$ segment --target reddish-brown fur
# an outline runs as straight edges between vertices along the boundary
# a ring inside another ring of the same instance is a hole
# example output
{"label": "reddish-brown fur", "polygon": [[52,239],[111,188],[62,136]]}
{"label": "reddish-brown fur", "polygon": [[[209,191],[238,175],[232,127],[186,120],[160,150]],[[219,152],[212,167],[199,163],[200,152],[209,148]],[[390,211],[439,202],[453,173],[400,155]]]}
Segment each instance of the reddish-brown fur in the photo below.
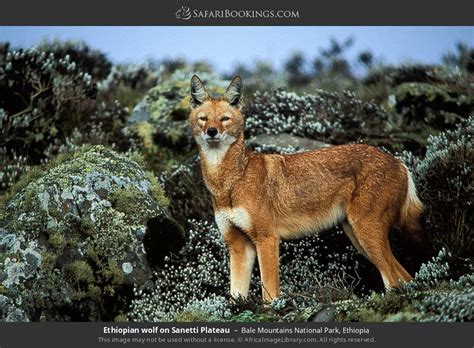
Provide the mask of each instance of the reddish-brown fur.
{"label": "reddish-brown fur", "polygon": [[[266,301],[279,296],[279,242],[281,238],[294,238],[325,229],[340,223],[355,247],[379,269],[386,287],[397,287],[401,281],[409,281],[411,277],[395,258],[389,245],[388,232],[391,226],[417,231],[422,205],[417,197],[409,172],[399,160],[368,145],[356,144],[344,145],[288,155],[254,153],[245,148],[243,133],[243,116],[241,112],[241,79],[235,77],[222,99],[211,99],[198,77],[193,77],[191,88],[191,110],[189,120],[193,134],[198,143],[204,180],[212,196],[216,220],[230,253],[231,275],[231,296],[247,296],[252,268],[256,255],[259,263],[263,286],[263,296]],[[219,141],[210,138],[206,133],[209,128],[217,128]]]}

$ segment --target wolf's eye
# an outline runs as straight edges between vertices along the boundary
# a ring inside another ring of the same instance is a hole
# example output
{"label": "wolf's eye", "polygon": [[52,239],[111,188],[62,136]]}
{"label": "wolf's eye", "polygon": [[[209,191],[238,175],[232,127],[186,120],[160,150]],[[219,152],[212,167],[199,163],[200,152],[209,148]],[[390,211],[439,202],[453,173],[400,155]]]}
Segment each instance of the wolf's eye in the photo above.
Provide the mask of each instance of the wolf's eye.
{"label": "wolf's eye", "polygon": [[220,120],[222,122],[230,120],[231,119],[227,116],[222,116]]}
{"label": "wolf's eye", "polygon": [[208,117],[207,119],[207,116],[203,116],[199,117],[199,120],[203,121],[207,121]]}

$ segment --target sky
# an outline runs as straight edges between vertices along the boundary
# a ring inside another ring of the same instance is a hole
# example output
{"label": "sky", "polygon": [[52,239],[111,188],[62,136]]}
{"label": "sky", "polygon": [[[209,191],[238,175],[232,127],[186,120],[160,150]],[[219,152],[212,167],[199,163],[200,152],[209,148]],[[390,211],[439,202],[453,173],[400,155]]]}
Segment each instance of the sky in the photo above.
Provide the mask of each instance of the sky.
{"label": "sky", "polygon": [[435,63],[440,62],[443,54],[454,49],[459,41],[474,47],[474,27],[288,27],[284,26],[274,27],[183,27],[76,27],[72,26],[62,27],[0,27],[0,41],[10,41],[14,47],[28,47],[36,44],[43,40],[66,39],[83,40],[93,47],[104,51],[114,63],[139,63],[151,58],[156,60],[180,57],[193,61],[204,60],[210,61],[220,72],[228,72],[239,62],[250,64],[259,59],[269,61],[276,67],[281,67],[285,60],[295,51],[303,52],[309,57],[315,57],[321,48],[328,47],[331,37],[341,41],[353,36],[355,43],[347,54],[348,59],[355,60],[357,53],[367,49],[372,51],[377,59],[385,63],[401,63],[406,62]]}

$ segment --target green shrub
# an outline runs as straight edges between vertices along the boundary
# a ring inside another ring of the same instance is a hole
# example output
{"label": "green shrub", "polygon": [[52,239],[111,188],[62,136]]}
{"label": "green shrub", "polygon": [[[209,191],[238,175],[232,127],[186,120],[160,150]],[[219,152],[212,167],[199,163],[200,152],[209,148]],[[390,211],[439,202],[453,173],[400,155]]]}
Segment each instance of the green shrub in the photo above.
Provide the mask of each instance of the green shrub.
{"label": "green shrub", "polygon": [[33,163],[38,164],[43,156],[43,151],[55,138],[62,137],[72,120],[72,115],[80,111],[80,105],[78,101],[93,98],[97,92],[91,77],[88,73],[82,70],[72,61],[70,56],[60,57],[37,48],[28,49],[10,50],[4,55],[0,57],[0,125],[1,133],[0,147],[5,147],[8,152],[16,151],[17,155],[28,155]]}
{"label": "green shrub", "polygon": [[52,53],[57,57],[64,57],[69,56],[71,60],[77,65],[78,69],[82,70],[91,75],[92,79],[96,82],[105,79],[112,69],[112,63],[103,52],[97,49],[91,48],[88,44],[83,41],[64,41],[57,40],[53,41],[43,41],[37,48],[48,53]]}
{"label": "green shrub", "polygon": [[214,219],[211,197],[204,183],[198,158],[194,158],[184,164],[173,166],[170,171],[165,172],[160,175],[160,181],[164,188],[166,195],[170,200],[170,204],[169,209],[176,220],[182,225],[187,225],[188,219],[199,219],[210,220]]}
{"label": "green shrub", "polygon": [[474,188],[473,175],[474,151],[473,147],[474,117],[471,117],[458,125],[456,129],[443,132],[436,136],[429,136],[426,156],[421,160],[414,160],[413,167],[420,197],[425,206],[427,239],[432,241],[434,251],[444,247],[453,254],[460,256],[472,256],[474,238],[472,229],[474,212],[473,207]]}
{"label": "green shrub", "polygon": [[256,93],[252,102],[245,108],[247,135],[288,133],[320,140],[333,140],[340,136],[351,138],[350,133],[354,136],[374,127],[381,131],[387,126],[388,114],[375,104],[361,101],[352,93],[347,91],[340,94],[327,92],[319,90],[312,94],[298,95],[293,92],[289,92],[282,89],[278,89],[271,92]]}

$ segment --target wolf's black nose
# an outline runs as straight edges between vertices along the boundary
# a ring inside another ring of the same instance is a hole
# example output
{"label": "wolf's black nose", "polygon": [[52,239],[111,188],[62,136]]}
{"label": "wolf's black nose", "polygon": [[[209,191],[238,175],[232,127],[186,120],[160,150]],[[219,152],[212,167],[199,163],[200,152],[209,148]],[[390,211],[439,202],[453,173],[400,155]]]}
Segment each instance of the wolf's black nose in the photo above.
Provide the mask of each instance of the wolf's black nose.
{"label": "wolf's black nose", "polygon": [[218,131],[217,128],[211,127],[207,129],[207,134],[211,137],[215,137],[213,136],[217,135]]}

